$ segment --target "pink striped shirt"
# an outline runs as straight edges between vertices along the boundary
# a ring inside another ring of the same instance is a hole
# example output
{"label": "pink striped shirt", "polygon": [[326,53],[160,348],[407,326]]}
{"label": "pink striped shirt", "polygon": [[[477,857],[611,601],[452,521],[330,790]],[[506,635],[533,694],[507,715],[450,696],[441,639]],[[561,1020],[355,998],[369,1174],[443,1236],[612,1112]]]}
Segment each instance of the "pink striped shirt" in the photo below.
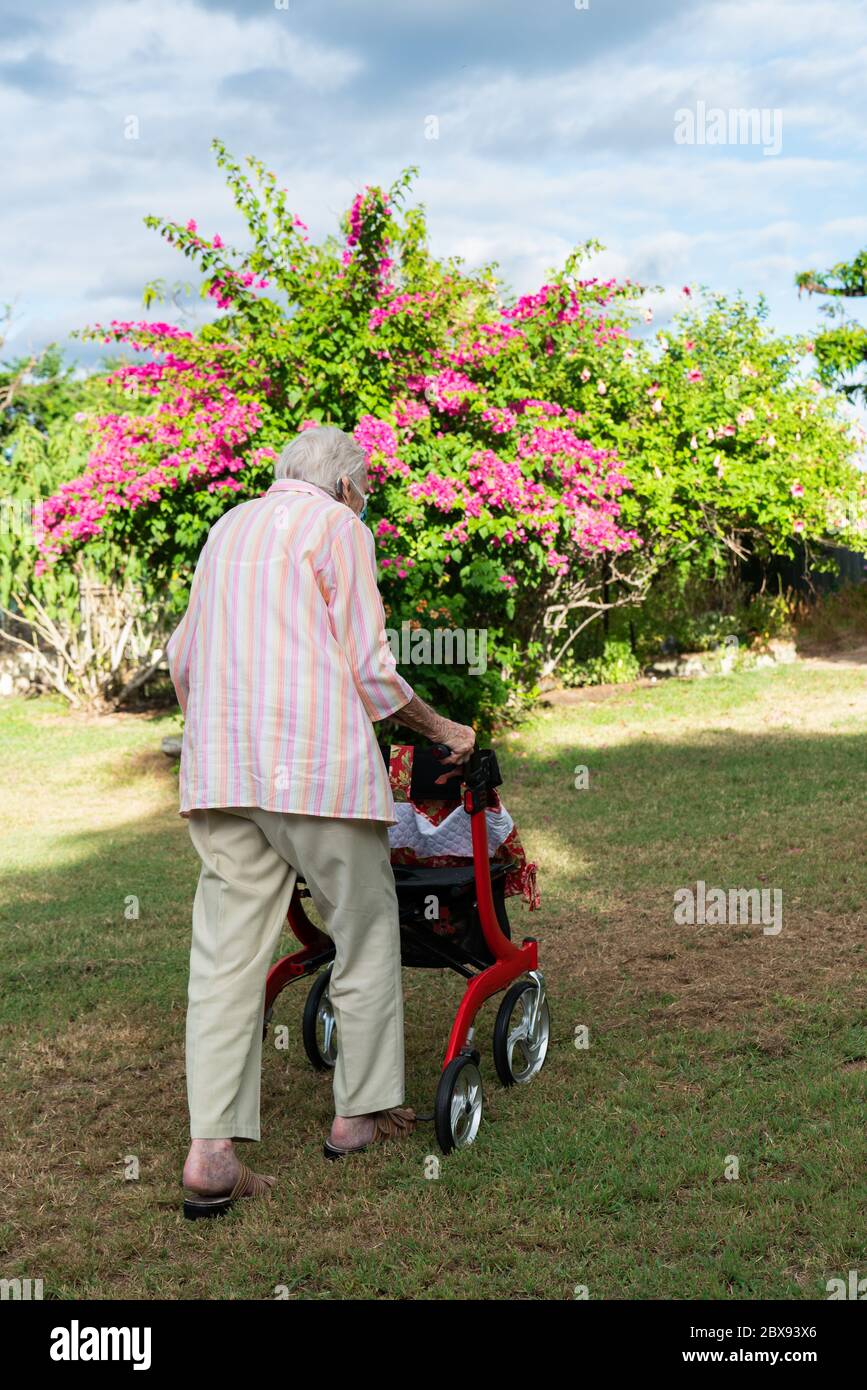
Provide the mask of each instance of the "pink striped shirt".
{"label": "pink striped shirt", "polygon": [[197,808],[243,806],[332,817],[395,822],[393,795],[372,724],[406,705],[414,691],[398,673],[385,636],[385,616],[376,578],[373,535],[354,513],[317,486],[296,480],[279,480],[261,497],[232,508],[214,524],[198,560],[186,613],[167,644],[168,665],[185,720],[180,775],[180,814]]}

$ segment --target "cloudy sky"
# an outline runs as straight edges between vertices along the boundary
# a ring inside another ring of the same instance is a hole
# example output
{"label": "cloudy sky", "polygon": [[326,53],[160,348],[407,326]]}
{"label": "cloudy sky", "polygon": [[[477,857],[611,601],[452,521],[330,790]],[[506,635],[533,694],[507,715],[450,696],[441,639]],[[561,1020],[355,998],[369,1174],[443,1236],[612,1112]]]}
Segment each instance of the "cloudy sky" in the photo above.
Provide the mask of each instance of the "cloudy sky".
{"label": "cloudy sky", "polygon": [[[229,196],[213,164],[209,140],[219,135],[236,155],[255,153],[275,169],[314,236],[332,230],[358,186],[391,180],[407,163],[421,166],[417,194],[427,204],[434,250],[479,262],[495,258],[513,287],[529,290],[580,240],[594,236],[607,246],[593,270],[666,286],[659,317],[676,305],[682,284],[768,296],[774,324],[791,331],[816,325],[817,301],[798,301],[794,273],[848,258],[867,242],[864,168],[867,132],[867,4],[862,0],[360,0],[39,0],[39,4],[0,0],[0,126],[3,130],[0,301],[16,305],[10,347],[23,352],[90,322],[141,315],[141,286],[152,277],[182,278],[187,265],[141,224],[146,212],[196,220],[205,235],[238,230]],[[766,112],[765,139],[757,143],[677,143],[677,111],[704,111],[756,108]]]}

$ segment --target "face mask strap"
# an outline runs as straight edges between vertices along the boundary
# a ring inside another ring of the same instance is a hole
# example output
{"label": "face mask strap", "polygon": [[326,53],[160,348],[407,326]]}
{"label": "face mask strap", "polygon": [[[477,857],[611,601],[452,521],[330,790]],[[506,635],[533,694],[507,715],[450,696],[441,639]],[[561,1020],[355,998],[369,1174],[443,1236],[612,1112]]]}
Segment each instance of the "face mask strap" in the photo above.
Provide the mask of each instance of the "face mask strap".
{"label": "face mask strap", "polygon": [[355,483],[353,478],[349,476],[350,485],[354,488],[359,497],[361,497],[363,504],[361,512],[359,514],[359,519],[363,521],[367,512],[368,502],[367,494],[363,493],[359,487]]}

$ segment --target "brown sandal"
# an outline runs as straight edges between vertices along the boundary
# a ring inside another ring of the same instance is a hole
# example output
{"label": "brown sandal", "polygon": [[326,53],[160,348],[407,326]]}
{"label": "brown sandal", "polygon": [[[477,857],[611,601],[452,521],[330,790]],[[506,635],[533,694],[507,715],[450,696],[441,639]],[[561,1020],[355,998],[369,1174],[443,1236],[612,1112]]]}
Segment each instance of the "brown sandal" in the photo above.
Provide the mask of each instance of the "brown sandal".
{"label": "brown sandal", "polygon": [[[417,1120],[415,1113],[410,1107],[397,1107],[374,1113],[374,1134],[371,1143],[383,1142],[387,1140],[408,1137],[414,1130]],[[369,1147],[369,1143],[349,1148],[341,1148],[326,1140],[324,1147],[324,1156],[330,1160],[336,1160],[349,1154],[363,1152]]]}
{"label": "brown sandal", "polygon": [[183,1208],[184,1216],[189,1219],[194,1219],[218,1215],[230,1209],[236,1201],[246,1198],[270,1196],[271,1190],[276,1181],[275,1177],[256,1174],[242,1162],[239,1165],[239,1176],[231,1194],[212,1197],[190,1194],[185,1190]]}

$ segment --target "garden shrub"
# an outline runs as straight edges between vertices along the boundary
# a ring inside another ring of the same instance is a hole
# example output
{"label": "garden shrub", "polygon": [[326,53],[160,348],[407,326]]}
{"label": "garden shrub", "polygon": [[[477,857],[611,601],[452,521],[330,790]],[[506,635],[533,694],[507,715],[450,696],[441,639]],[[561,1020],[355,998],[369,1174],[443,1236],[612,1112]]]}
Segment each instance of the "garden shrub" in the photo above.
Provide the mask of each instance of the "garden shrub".
{"label": "garden shrub", "polygon": [[[87,334],[128,356],[106,381],[115,403],[92,415],[92,450],[86,467],[48,498],[33,591],[72,568],[83,553],[116,583],[131,566],[157,628],[180,612],[206,531],[226,508],[267,488],[277,451],[296,430],[326,421],[352,432],[369,457],[371,515],[389,624],[485,630],[488,662],[483,676],[437,664],[403,670],[415,687],[454,717],[489,724],[510,700],[517,707],[539,679],[581,662],[584,636],[608,612],[611,641],[670,572],[682,584],[718,584],[734,555],[752,552],[775,554],[824,537],[843,496],[861,495],[864,481],[850,463],[857,441],[835,402],[803,375],[809,344],[769,332],[764,306],[684,294],[684,313],[651,340],[642,323],[642,286],[589,277],[583,267],[597,243],[579,246],[536,292],[510,299],[490,266],[475,271],[430,255],[422,209],[407,205],[413,170],[385,190],[368,186],[355,197],[336,235],[315,244],[274,176],[255,158],[240,167],[218,142],[216,157],[249,230],[249,246],[237,249],[195,223],[146,220],[195,267],[217,317],[194,330],[158,320],[95,325]],[[627,668],[613,653],[592,653],[615,671]]]}

